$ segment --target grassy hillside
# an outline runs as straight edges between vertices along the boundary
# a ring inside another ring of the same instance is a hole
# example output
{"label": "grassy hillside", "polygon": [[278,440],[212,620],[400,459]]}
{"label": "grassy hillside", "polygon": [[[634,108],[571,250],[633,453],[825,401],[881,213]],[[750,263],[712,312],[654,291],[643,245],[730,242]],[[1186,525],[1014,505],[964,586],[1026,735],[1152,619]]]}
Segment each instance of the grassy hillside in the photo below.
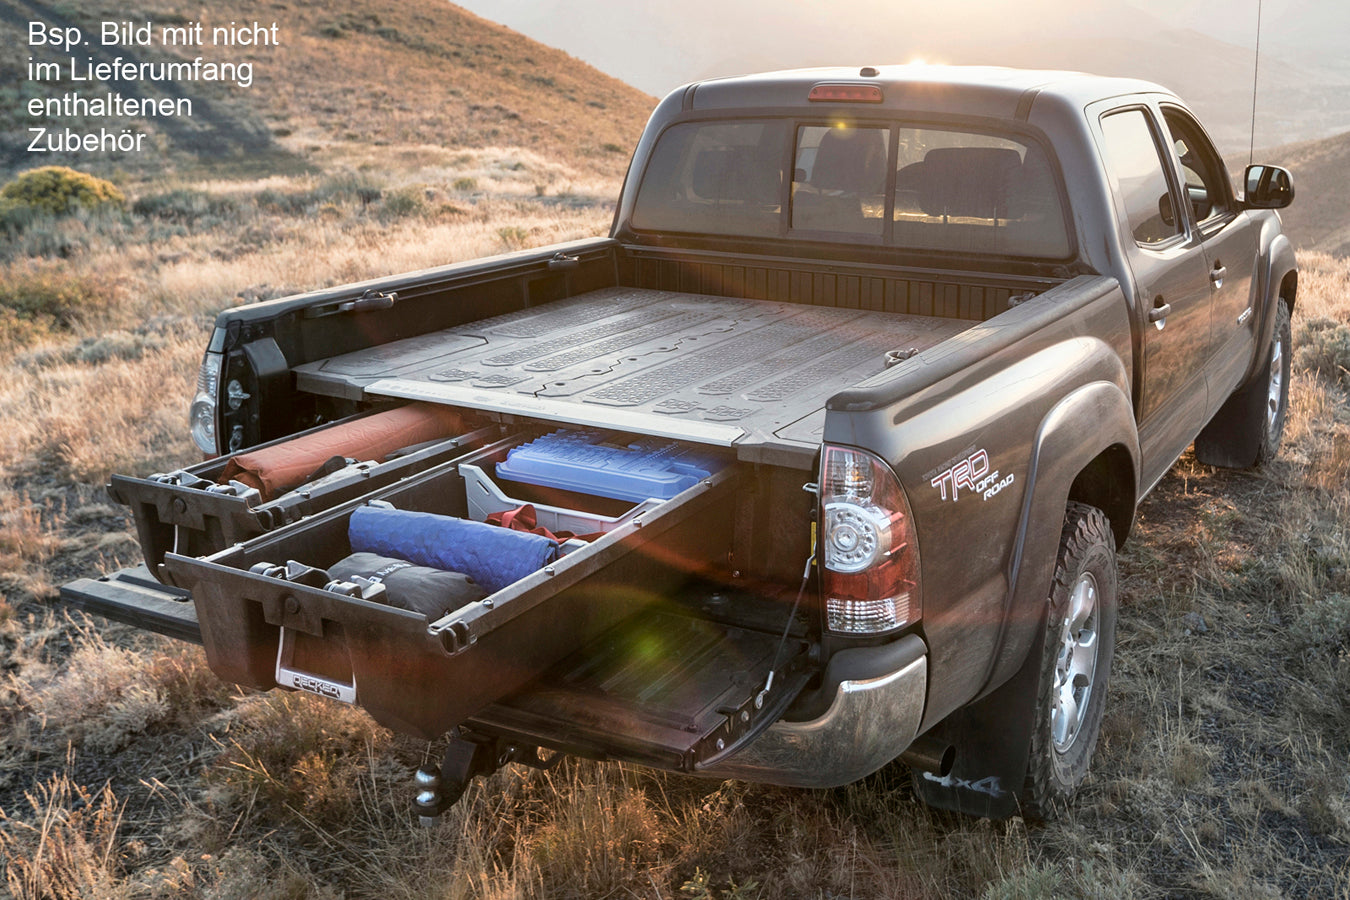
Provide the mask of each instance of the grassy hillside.
{"label": "grassy hillside", "polygon": [[1350,200],[1347,196],[1347,188],[1350,184],[1350,132],[1331,138],[1279,147],[1260,155],[1260,160],[1280,165],[1291,170],[1295,178],[1296,199],[1290,207],[1281,213],[1285,229],[1297,246],[1326,252],[1341,256],[1350,256]]}
{"label": "grassy hillside", "polygon": [[[85,155],[77,162],[135,175],[179,169],[198,176],[202,162],[220,168],[229,162],[252,175],[364,163],[380,168],[404,166],[406,153],[521,146],[595,173],[620,174],[654,100],[557,50],[541,45],[445,2],[416,0],[391,5],[370,0],[251,4],[244,8],[219,0],[188,4],[171,0],[135,0],[130,4],[79,4],[0,0],[0,41],[27,50],[26,21],[38,19],[57,26],[74,25],[95,36],[101,19],[174,25],[200,21],[209,27],[238,19],[278,24],[279,46],[223,48],[99,47],[96,39],[77,56],[150,60],[193,57],[254,63],[254,82],[247,88],[199,82],[121,88],[123,93],[191,97],[196,111],[191,121],[160,119],[148,126],[158,134],[158,152],[107,158]],[[5,116],[0,158],[10,170],[50,162],[72,164],[69,154],[34,155],[23,151],[30,121],[21,101],[77,90],[95,93],[79,83],[38,84],[25,80],[25,62],[7,55],[0,65],[0,114]],[[52,48],[38,47],[31,51],[36,60],[66,60]]]}

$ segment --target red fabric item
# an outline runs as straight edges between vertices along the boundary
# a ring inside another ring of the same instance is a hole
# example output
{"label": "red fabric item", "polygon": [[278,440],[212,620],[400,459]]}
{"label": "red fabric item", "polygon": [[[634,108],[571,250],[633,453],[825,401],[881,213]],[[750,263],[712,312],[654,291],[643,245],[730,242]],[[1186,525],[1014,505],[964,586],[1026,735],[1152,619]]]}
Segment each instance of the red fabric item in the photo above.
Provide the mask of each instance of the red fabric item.
{"label": "red fabric item", "polygon": [[230,459],[218,479],[222,484],[235,480],[259,490],[264,501],[268,501],[304,483],[321,466],[335,456],[378,461],[405,447],[462,434],[466,429],[466,417],[461,411],[437,404],[418,402],[339,425],[271,447],[242,453]]}
{"label": "red fabric item", "polygon": [[487,516],[486,523],[543,536],[561,543],[574,537],[589,542],[603,536],[604,532],[595,532],[587,534],[577,535],[569,531],[553,532],[538,524],[536,508],[531,504],[524,504],[516,509],[492,513]]}

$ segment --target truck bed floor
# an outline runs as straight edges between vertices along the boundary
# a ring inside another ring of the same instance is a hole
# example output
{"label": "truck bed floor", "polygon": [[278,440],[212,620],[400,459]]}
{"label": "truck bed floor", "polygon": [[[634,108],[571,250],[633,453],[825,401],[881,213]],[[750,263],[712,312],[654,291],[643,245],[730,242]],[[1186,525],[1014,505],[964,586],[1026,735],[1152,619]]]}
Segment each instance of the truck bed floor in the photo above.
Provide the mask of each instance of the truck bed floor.
{"label": "truck bed floor", "polygon": [[883,370],[888,350],[924,350],[975,324],[969,321],[645,289],[616,287],[601,289],[556,302],[300,366],[296,371],[300,390],[355,399],[401,397],[737,447],[742,458],[785,463],[804,455],[808,463],[822,436],[825,401],[835,393]]}

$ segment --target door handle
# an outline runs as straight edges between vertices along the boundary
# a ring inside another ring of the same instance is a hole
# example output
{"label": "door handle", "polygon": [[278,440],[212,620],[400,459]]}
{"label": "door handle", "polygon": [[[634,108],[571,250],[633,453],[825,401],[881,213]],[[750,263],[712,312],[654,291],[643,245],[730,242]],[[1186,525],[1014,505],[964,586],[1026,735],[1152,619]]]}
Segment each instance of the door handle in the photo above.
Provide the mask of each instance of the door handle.
{"label": "door handle", "polygon": [[1226,267],[1217,264],[1210,272],[1210,279],[1216,288],[1221,287],[1226,274]]}
{"label": "door handle", "polygon": [[1160,303],[1152,308],[1148,314],[1148,322],[1158,324],[1160,328],[1162,323],[1171,311],[1171,306],[1167,303]]}

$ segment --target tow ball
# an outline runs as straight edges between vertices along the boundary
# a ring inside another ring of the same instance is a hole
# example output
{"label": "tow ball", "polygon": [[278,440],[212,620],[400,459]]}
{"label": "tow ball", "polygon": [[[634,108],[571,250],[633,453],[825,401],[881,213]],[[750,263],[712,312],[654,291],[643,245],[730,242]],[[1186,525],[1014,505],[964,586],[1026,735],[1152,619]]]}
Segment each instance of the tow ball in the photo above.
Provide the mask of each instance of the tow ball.
{"label": "tow ball", "polygon": [[474,777],[491,775],[507,763],[517,763],[545,771],[556,766],[566,754],[557,751],[546,759],[541,757],[539,748],[465,734],[458,728],[450,733],[448,743],[439,765],[428,763],[418,768],[415,774],[416,794],[413,805],[420,822],[425,827],[433,826],[441,815],[460,799]]}

